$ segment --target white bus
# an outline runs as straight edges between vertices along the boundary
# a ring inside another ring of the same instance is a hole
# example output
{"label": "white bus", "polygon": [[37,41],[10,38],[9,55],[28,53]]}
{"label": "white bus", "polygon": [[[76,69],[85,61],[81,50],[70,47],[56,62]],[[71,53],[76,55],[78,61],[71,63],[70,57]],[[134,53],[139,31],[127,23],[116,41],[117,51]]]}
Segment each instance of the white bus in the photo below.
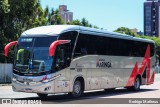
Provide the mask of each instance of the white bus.
{"label": "white bus", "polygon": [[8,56],[8,51],[10,47],[15,45],[16,49],[15,53],[15,57],[13,70],[12,87],[14,91],[19,92],[37,93],[39,97],[44,97],[49,94],[62,93],[68,93],[74,97],[78,97],[82,96],[84,91],[94,90],[101,89],[113,89],[123,87],[136,90],[140,90],[140,85],[148,85],[154,83],[155,67],[155,43],[151,40],[143,39],[134,37],[127,35],[90,28],[80,26],[70,25],[52,25],[50,26],[44,26],[31,29],[26,31],[22,33],[18,41],[14,41],[10,43],[5,46],[5,55]]}

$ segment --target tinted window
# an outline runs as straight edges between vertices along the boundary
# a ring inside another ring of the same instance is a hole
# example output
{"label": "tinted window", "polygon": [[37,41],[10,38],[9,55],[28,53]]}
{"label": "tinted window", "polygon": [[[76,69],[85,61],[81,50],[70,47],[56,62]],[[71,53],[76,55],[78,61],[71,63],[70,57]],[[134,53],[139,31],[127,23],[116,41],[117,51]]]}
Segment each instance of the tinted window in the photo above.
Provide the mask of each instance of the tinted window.
{"label": "tinted window", "polygon": [[84,34],[80,34],[78,38],[74,54],[74,58],[75,57],[86,55],[105,55],[107,51],[107,47],[105,46],[104,42],[108,42],[104,40],[104,37],[97,36],[93,35]]}
{"label": "tinted window", "polygon": [[66,32],[61,34],[58,39],[59,40],[71,40],[70,45],[67,46],[70,46],[70,54],[72,54],[73,49],[75,45],[76,37],[77,39],[78,32],[74,31],[69,31],[71,32]]}
{"label": "tinted window", "polygon": [[35,41],[34,46],[37,47],[48,47],[52,44],[51,43],[57,40],[57,36],[51,36],[49,37],[43,37],[35,38]]}
{"label": "tinted window", "polygon": [[70,66],[71,59],[70,48],[68,48],[69,46],[68,45],[70,44],[62,44],[64,45],[59,45],[56,49],[56,51],[54,59],[55,62],[54,63],[55,71],[57,71],[65,68]]}
{"label": "tinted window", "polygon": [[150,43],[150,53],[151,55],[149,56],[153,56],[155,53],[155,47],[153,43]]}
{"label": "tinted window", "polygon": [[94,35],[84,34],[80,34],[78,38],[77,43],[75,50],[74,57],[76,57],[86,55],[103,55],[120,56],[125,56],[140,57],[144,57],[147,49],[147,46],[150,45],[150,55],[153,56],[154,54],[154,44],[148,43],[137,41],[129,40],[114,38],[98,36]]}
{"label": "tinted window", "polygon": [[26,38],[28,37],[22,37],[20,38],[18,44],[19,42],[19,46],[24,47],[32,47],[34,42],[34,47],[49,47],[51,43],[55,41],[56,39],[57,41],[57,36],[47,36],[45,37],[36,37],[28,38],[30,37]]}

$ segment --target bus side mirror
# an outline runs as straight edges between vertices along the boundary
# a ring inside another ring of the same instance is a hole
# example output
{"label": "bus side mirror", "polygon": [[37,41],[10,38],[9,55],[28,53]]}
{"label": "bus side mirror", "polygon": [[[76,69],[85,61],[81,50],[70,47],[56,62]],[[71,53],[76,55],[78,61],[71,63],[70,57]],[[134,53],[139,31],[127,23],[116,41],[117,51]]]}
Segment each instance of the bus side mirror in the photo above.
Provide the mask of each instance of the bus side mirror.
{"label": "bus side mirror", "polygon": [[59,45],[69,43],[71,41],[69,40],[57,40],[55,41],[50,45],[49,50],[49,56],[54,56],[55,54],[56,47]]}
{"label": "bus side mirror", "polygon": [[9,48],[13,46],[18,44],[18,41],[14,41],[9,43],[5,46],[4,50],[4,54],[7,58],[8,56],[8,54]]}

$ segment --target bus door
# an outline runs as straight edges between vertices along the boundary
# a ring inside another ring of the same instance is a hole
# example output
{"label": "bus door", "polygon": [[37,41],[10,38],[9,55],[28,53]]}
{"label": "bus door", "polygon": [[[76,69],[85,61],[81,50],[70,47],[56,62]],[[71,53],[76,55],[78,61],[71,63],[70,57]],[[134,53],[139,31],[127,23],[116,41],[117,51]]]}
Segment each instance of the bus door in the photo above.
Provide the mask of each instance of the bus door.
{"label": "bus door", "polygon": [[54,65],[53,63],[55,71],[55,76],[57,76],[57,78],[55,80],[55,92],[68,92],[70,88],[70,72],[69,65],[70,67],[71,58],[70,60],[71,56],[70,51],[69,44],[62,44],[64,45],[60,45],[56,48],[54,60]]}

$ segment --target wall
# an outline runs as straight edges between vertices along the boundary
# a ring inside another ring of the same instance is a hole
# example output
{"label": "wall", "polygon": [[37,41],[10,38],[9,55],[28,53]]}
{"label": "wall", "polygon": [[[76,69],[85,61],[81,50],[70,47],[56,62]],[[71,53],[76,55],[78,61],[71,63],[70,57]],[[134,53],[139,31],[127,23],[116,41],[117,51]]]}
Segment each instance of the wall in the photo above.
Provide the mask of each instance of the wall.
{"label": "wall", "polygon": [[11,83],[11,78],[13,69],[13,65],[11,64],[0,64],[0,83]]}

